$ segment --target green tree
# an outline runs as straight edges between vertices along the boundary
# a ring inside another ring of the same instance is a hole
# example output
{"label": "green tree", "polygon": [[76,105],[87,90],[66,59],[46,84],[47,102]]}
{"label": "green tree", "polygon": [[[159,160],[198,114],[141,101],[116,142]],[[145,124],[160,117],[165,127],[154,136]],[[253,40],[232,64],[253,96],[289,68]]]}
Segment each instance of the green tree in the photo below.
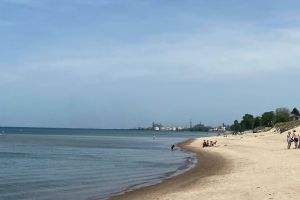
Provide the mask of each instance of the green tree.
{"label": "green tree", "polygon": [[243,117],[243,118],[240,124],[241,124],[241,130],[244,131],[253,129],[254,125],[254,123],[255,119],[254,119],[253,115],[249,114],[245,114]]}
{"label": "green tree", "polygon": [[230,127],[231,131],[238,132],[240,131],[240,125],[238,121],[239,120],[235,120],[233,125]]}
{"label": "green tree", "polygon": [[290,112],[288,108],[277,108],[275,112],[276,119],[276,123],[282,122],[286,122],[290,120],[289,119]]}
{"label": "green tree", "polygon": [[273,126],[275,119],[275,115],[273,111],[269,111],[271,112],[266,112],[262,114],[261,121],[261,125],[264,126],[269,127]]}
{"label": "green tree", "polygon": [[293,109],[291,113],[295,115],[298,115],[299,117],[300,114],[297,108],[296,107],[294,108]]}
{"label": "green tree", "polygon": [[253,128],[256,128],[261,126],[262,122],[261,121],[261,117],[257,116],[254,120],[254,124]]}

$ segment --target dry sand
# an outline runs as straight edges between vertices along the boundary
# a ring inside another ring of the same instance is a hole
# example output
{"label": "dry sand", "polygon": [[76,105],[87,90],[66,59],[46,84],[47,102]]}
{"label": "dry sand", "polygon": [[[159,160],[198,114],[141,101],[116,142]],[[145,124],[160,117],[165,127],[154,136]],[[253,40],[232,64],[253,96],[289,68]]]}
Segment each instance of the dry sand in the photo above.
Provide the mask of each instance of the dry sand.
{"label": "dry sand", "polygon": [[[183,148],[197,153],[199,161],[197,166],[193,169],[182,175],[167,180],[160,184],[140,189],[117,197],[111,198],[111,200],[194,200],[205,199],[230,200],[235,199],[240,200],[255,199],[259,200],[270,199],[278,199],[283,200],[294,199],[298,199],[299,195],[300,177],[300,150],[291,149],[287,151],[286,133],[279,134],[272,131],[262,133],[223,137],[216,137],[204,138],[211,140],[218,140],[218,146],[202,149],[203,138],[196,139],[184,144]],[[296,129],[300,134],[300,127]]]}

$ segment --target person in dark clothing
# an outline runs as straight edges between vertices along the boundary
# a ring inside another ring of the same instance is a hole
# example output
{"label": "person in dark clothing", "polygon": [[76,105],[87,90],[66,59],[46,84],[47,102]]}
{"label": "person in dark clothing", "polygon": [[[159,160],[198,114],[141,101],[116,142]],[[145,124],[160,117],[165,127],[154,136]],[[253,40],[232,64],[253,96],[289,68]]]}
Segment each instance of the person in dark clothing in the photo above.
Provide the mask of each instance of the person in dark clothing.
{"label": "person in dark clothing", "polygon": [[292,136],[294,140],[295,145],[295,149],[299,148],[298,147],[298,144],[299,138],[297,134],[296,135],[296,130],[293,130],[293,136]]}
{"label": "person in dark clothing", "polygon": [[173,151],[175,147],[174,143],[171,147],[172,152]]}

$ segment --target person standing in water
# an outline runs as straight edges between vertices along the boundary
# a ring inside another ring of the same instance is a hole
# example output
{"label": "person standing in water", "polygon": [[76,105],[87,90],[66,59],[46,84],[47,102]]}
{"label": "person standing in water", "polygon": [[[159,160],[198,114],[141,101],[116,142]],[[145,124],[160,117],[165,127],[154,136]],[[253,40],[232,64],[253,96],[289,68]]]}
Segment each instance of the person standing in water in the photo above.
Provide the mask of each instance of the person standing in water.
{"label": "person standing in water", "polygon": [[174,143],[171,147],[172,152],[173,151],[175,147]]}

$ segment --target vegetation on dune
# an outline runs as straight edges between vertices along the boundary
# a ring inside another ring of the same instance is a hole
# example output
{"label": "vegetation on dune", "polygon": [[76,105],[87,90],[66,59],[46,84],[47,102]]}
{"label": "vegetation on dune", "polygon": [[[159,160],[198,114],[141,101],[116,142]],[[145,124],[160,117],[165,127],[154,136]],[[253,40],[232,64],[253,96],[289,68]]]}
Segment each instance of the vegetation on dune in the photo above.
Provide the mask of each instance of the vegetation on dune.
{"label": "vegetation on dune", "polygon": [[272,111],[268,112],[266,112],[262,114],[261,121],[261,125],[264,126],[269,127],[273,126],[273,124],[275,120],[275,113]]}
{"label": "vegetation on dune", "polygon": [[283,132],[290,130],[299,126],[300,126],[300,120],[298,120],[296,121],[284,122],[275,124],[274,128],[275,128],[282,133]]}
{"label": "vegetation on dune", "polygon": [[265,132],[271,130],[272,128],[273,127],[269,127],[259,126],[261,127],[257,127],[253,129],[253,133]]}
{"label": "vegetation on dune", "polygon": [[287,122],[289,121],[290,112],[289,109],[285,108],[278,108],[277,110],[276,108],[275,115],[275,121],[276,123]]}
{"label": "vegetation on dune", "polygon": [[300,115],[300,114],[297,108],[293,108],[292,112],[287,108],[278,108],[274,111],[265,112],[260,116],[256,116],[256,117],[250,114],[245,114],[240,122],[237,120],[234,121],[233,125],[230,126],[230,130],[236,132],[242,132],[250,130],[253,130],[253,132],[258,132],[265,131],[269,130],[274,127],[283,132],[290,129],[300,126],[300,120],[294,121],[289,122],[291,113],[292,114],[298,116]]}

